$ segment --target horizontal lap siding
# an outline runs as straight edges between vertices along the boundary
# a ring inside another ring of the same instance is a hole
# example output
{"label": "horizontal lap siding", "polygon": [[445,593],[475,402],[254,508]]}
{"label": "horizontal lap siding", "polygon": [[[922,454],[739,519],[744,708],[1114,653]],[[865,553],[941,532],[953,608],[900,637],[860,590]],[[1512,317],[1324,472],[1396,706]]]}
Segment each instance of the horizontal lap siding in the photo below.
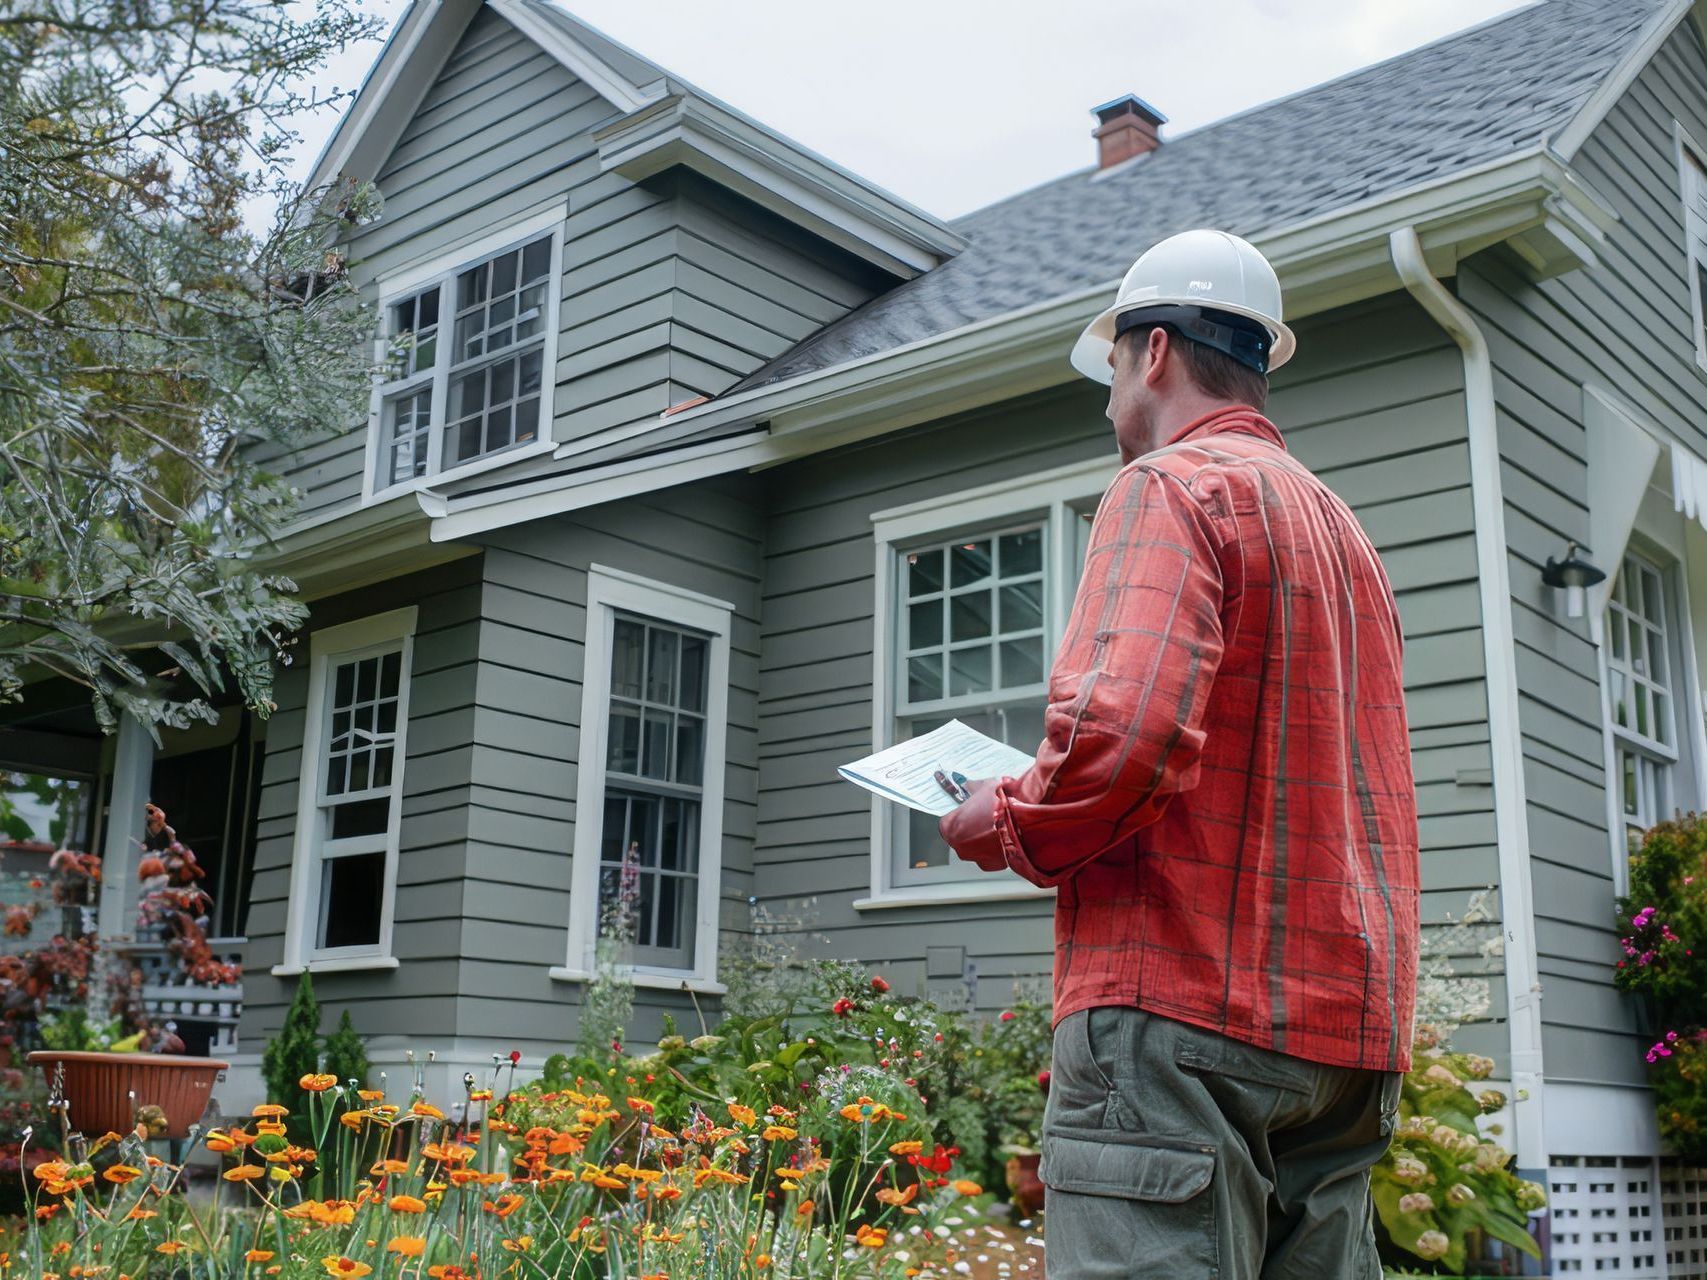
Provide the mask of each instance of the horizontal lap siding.
{"label": "horizontal lap siding", "polygon": [[398,970],[316,975],[316,994],[334,1018],[339,1007],[350,1007],[359,1030],[370,1036],[398,1034],[452,1035],[458,987],[458,922],[463,910],[463,883],[480,633],[480,562],[478,557],[316,602],[293,664],[281,672],[275,695],[280,708],[269,721],[258,814],[256,861],[248,928],[242,1037],[259,1044],[279,1026],[297,980],[274,978],[269,969],[282,961],[295,830],[313,630],[414,604],[418,611],[411,676],[392,953],[402,962]]}
{"label": "horizontal lap siding", "polygon": [[[731,935],[746,929],[753,880],[762,519],[755,506],[756,484],[733,476],[491,534],[485,551],[477,709],[471,737],[475,802],[468,811],[469,839],[461,930],[459,1035],[526,1036],[573,1044],[581,986],[549,979],[547,970],[565,963],[577,799],[588,567],[597,563],[725,600],[736,606],[732,621],[726,794],[724,807],[722,925]],[[642,989],[630,1035],[638,1041],[657,1037],[662,1014],[670,1011],[683,1026],[697,1026],[691,1002],[679,994]]]}
{"label": "horizontal lap siding", "polygon": [[[1462,266],[1457,288],[1487,334],[1495,371],[1526,783],[1547,1076],[1554,1079],[1637,1085],[1645,1078],[1632,1006],[1615,998],[1609,980],[1618,956],[1613,918],[1613,858],[1605,811],[1605,774],[1597,658],[1585,620],[1565,620],[1539,574],[1548,556],[1560,556],[1568,539],[1588,545],[1588,485],[1582,387],[1591,382],[1609,390],[1699,450],[1707,449],[1707,384],[1694,359],[1682,212],[1672,132],[1674,118],[1698,138],[1707,138],[1707,59],[1687,22],[1668,41],[1576,157],[1574,167],[1591,189],[1615,208],[1620,220],[1596,251],[1599,264],[1535,285],[1499,252],[1480,255]],[[1589,548],[1601,568],[1616,570],[1621,548]]]}
{"label": "horizontal lap siding", "polygon": [[[1100,394],[1076,386],[804,461],[770,473],[760,711],[759,894],[766,907],[799,919],[836,954],[878,965],[908,990],[927,985],[926,946],[961,947],[978,968],[978,1002],[996,1008],[1010,999],[1013,985],[1047,981],[1053,957],[1050,900],[855,911],[852,901],[870,892],[869,807],[862,792],[836,779],[834,767],[871,749],[873,582],[872,512],[1111,453]],[[1277,378],[1271,411],[1294,451],[1353,504],[1389,566],[1407,633],[1406,673],[1422,819],[1427,910],[1435,920],[1461,911],[1469,893],[1498,879],[1490,789],[1462,773],[1490,767],[1461,369],[1456,351],[1413,304],[1390,301],[1304,324],[1300,358]],[[1479,1047],[1492,1048],[1500,1038],[1497,1024],[1474,1033]]]}

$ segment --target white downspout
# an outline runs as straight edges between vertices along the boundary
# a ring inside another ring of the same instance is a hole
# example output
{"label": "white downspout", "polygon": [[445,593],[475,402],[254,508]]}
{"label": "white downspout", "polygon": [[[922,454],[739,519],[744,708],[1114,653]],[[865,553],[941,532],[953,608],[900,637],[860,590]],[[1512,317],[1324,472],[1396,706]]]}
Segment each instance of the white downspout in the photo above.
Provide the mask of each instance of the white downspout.
{"label": "white downspout", "polygon": [[1509,570],[1492,370],[1486,340],[1472,316],[1430,271],[1414,226],[1391,232],[1390,255],[1403,285],[1462,350],[1488,713],[1508,1007],[1512,1080],[1516,1104],[1512,1108],[1516,1161],[1527,1176],[1538,1177],[1548,1162],[1543,1135],[1541,991],[1535,941],[1529,843]]}

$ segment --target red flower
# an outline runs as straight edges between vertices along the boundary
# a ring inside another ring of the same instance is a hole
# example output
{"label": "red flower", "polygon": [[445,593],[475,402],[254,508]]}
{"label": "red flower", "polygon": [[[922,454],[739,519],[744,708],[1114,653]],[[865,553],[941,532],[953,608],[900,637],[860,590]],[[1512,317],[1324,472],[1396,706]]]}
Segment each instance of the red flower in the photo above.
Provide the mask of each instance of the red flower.
{"label": "red flower", "polygon": [[885,979],[880,976],[874,976],[871,980],[871,985],[874,990],[880,993],[886,992],[890,989],[890,985]]}
{"label": "red flower", "polygon": [[837,1016],[847,1017],[855,1007],[854,1002],[845,996],[836,1000],[832,1006],[832,1010]]}
{"label": "red flower", "polygon": [[512,1065],[519,1065],[522,1056],[520,1051],[512,1050],[509,1056]]}
{"label": "red flower", "polygon": [[914,1154],[907,1157],[908,1162],[913,1165],[939,1174],[948,1172],[952,1165],[954,1156],[960,1153],[957,1147],[945,1147],[938,1142],[931,1155]]}
{"label": "red flower", "polygon": [[1051,1076],[1050,1070],[1046,1068],[1040,1071],[1037,1076],[1037,1082],[1042,1090],[1047,1093],[1050,1084]]}

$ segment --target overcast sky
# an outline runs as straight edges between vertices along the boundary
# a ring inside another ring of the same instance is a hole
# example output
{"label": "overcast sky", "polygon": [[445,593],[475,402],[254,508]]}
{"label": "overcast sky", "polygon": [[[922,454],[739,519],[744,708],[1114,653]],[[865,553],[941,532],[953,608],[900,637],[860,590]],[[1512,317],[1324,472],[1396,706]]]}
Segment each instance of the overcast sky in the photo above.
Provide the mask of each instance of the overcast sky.
{"label": "overcast sky", "polygon": [[[1092,162],[1091,107],[1127,92],[1137,93],[1170,118],[1164,138],[1361,67],[1521,6],[1519,0],[1432,0],[1427,6],[1384,0],[869,0],[853,5],[792,0],[560,0],[572,13],[688,81],[931,213],[951,218]],[[380,47],[373,42],[346,52],[324,81],[346,89],[357,85]],[[327,117],[305,129],[303,175],[335,123]],[[407,0],[364,0],[390,27]]]}

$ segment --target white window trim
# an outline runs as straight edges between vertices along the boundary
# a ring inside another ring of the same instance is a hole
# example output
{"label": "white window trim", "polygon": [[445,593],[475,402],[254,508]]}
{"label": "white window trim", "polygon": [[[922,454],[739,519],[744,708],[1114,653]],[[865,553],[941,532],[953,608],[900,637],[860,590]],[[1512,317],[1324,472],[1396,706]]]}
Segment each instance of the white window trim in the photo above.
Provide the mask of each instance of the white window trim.
{"label": "white window trim", "polygon": [[[507,448],[450,468],[382,487],[377,483],[378,462],[384,447],[384,389],[390,382],[377,374],[371,387],[361,505],[368,506],[447,481],[460,479],[554,451],[553,430],[556,362],[560,325],[564,243],[568,206],[564,200],[556,199],[476,237],[464,239],[430,260],[412,263],[375,281],[380,323],[388,325],[390,305],[437,282],[440,287],[440,324],[432,382],[431,432],[441,434],[445,427],[452,355],[455,308],[451,303],[457,273],[548,231],[552,236],[542,359],[541,422],[536,441]],[[389,345],[389,334],[376,339],[375,360],[383,360]]]}
{"label": "white window trim", "polygon": [[[1048,516],[1055,530],[1071,529],[1070,507],[1101,497],[1120,469],[1115,459],[1098,458],[872,513],[875,548],[873,662],[873,752],[894,745],[896,655],[898,646],[895,566],[898,547],[912,541],[953,534],[961,529],[1011,520],[1032,513]],[[1052,897],[1054,889],[1040,889],[1009,874],[971,873],[967,879],[914,885],[895,884],[893,865],[893,815],[886,801],[871,797],[870,895],[853,901],[856,910]],[[1073,599],[1063,588],[1072,576],[1072,539],[1051,537],[1045,608],[1053,629],[1045,663],[1053,657],[1054,638],[1062,633]]]}
{"label": "white window trim", "polygon": [[692,969],[681,970],[647,965],[629,966],[628,972],[637,986],[721,993],[717,978],[722,843],[726,781],[730,639],[733,605],[703,594],[595,563],[588,569],[583,693],[566,963],[549,971],[552,978],[584,982],[594,974],[599,890],[599,865],[605,788],[613,629],[618,610],[709,635],[706,735],[700,821],[699,886]]}
{"label": "white window trim", "polygon": [[1707,216],[1692,209],[1689,200],[1691,159],[1707,173],[1707,151],[1680,122],[1674,119],[1673,132],[1684,224],[1685,248],[1690,305],[1691,344],[1698,367],[1707,373],[1707,320],[1704,316],[1699,267],[1707,267]]}
{"label": "white window trim", "polygon": [[[278,976],[293,976],[306,970],[317,972],[398,967],[392,948],[401,809],[404,792],[413,644],[418,612],[416,605],[313,631],[309,640],[311,659],[308,698],[306,708],[283,963],[271,971]],[[313,941],[319,899],[321,862],[320,758],[325,746],[329,672],[336,658],[401,641],[401,667],[394,752],[393,787],[388,818],[379,941],[374,947],[317,949]]]}

